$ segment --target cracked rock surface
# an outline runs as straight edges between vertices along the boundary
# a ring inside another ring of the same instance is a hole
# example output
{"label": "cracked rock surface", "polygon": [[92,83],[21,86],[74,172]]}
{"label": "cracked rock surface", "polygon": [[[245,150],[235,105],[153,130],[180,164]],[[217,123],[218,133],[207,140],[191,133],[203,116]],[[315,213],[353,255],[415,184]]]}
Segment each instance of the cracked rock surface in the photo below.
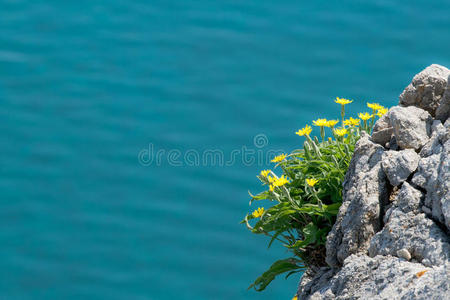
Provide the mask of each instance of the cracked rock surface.
{"label": "cracked rock surface", "polygon": [[388,178],[391,185],[396,186],[402,183],[417,169],[420,157],[414,150],[410,149],[399,151],[386,151],[383,153],[382,164],[383,169]]}
{"label": "cracked rock surface", "polygon": [[431,65],[415,76],[400,96],[399,106],[394,107],[375,124],[372,136],[363,133],[357,144],[344,181],[343,200],[335,223],[327,238],[326,249],[326,261],[328,265],[318,270],[307,270],[302,277],[298,289],[299,299],[450,299],[450,107],[450,69],[437,65]]}

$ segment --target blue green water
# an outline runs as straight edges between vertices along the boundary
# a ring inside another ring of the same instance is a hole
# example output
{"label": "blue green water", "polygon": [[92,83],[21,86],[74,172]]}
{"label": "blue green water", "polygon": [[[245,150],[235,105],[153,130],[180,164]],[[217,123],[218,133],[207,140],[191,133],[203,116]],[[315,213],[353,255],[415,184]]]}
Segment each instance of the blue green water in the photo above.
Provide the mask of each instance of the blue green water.
{"label": "blue green water", "polygon": [[[312,118],[337,116],[337,107],[331,101],[335,96],[353,98],[352,113],[363,109],[366,100],[375,100],[387,106],[395,105],[399,94],[417,72],[433,62],[450,66],[450,1],[403,1],[125,1],[62,1],[0,0],[0,295],[0,299],[291,299],[299,277],[276,280],[264,294],[246,290],[249,283],[276,259],[288,256],[280,246],[266,249],[266,238],[249,234],[239,221],[249,209],[247,191],[257,192],[262,189],[255,176],[267,164],[238,160],[227,165],[191,164],[165,156],[160,163],[138,156],[144,149],[201,153],[209,149],[219,149],[227,156],[244,146],[259,151],[274,149],[289,151],[299,147],[301,139],[293,133]],[[253,138],[263,133],[263,144],[256,148]]]}

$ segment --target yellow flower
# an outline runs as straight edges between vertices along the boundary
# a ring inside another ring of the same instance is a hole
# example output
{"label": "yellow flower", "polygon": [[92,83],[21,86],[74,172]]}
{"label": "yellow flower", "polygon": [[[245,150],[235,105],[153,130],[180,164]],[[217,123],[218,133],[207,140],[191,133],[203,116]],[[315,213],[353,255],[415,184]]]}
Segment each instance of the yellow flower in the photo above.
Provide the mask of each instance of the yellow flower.
{"label": "yellow flower", "polygon": [[279,187],[284,185],[289,182],[285,176],[286,175],[282,175],[282,176],[274,181],[272,185],[275,187]]}
{"label": "yellow flower", "polygon": [[280,176],[282,177],[278,177],[280,178],[268,176],[269,182],[270,184],[269,189],[272,193],[276,187],[280,187],[288,183],[289,183],[289,181],[285,175]]}
{"label": "yellow flower", "polygon": [[270,184],[271,183],[272,183],[276,181],[278,179],[275,177],[269,176],[267,177]]}
{"label": "yellow flower", "polygon": [[366,121],[373,117],[373,115],[366,112],[364,113],[360,113],[358,114],[359,118],[365,121]]}
{"label": "yellow flower", "polygon": [[256,209],[252,214],[252,215],[254,218],[258,218],[262,216],[264,212],[264,208],[260,207]]}
{"label": "yellow flower", "polygon": [[388,109],[383,107],[384,108],[379,109],[376,114],[378,114],[376,115],[380,117],[382,116],[388,112]]}
{"label": "yellow flower", "polygon": [[306,179],[307,184],[312,187],[319,181],[316,179]]}
{"label": "yellow flower", "polygon": [[308,125],[307,124],[304,128],[300,129],[295,133],[300,136],[308,135],[312,132],[312,128]]}
{"label": "yellow flower", "polygon": [[349,119],[345,120],[344,121],[344,125],[349,126],[355,126],[359,125],[360,121],[359,119],[355,119],[351,117]]}
{"label": "yellow flower", "polygon": [[343,136],[348,133],[347,129],[343,128],[339,129],[336,129],[334,130],[335,134],[339,136]]}
{"label": "yellow flower", "polygon": [[383,108],[384,107],[377,103],[367,103],[367,106],[372,109],[375,110],[379,110]]}
{"label": "yellow flower", "polygon": [[298,296],[296,296],[298,295],[294,296],[291,300],[298,300]]}
{"label": "yellow flower", "polygon": [[332,127],[331,128],[335,126],[339,121],[337,120],[328,120],[326,125],[324,126],[328,127]]}
{"label": "yellow flower", "polygon": [[260,174],[262,177],[267,177],[270,172],[270,170],[262,170]]}
{"label": "yellow flower", "polygon": [[342,98],[337,97],[335,101],[335,103],[337,103],[343,105],[349,104],[353,102],[353,100],[350,100]]}
{"label": "yellow flower", "polygon": [[329,122],[325,119],[318,119],[314,121],[313,120],[313,124],[316,126],[323,127],[323,126],[327,126],[327,122]]}
{"label": "yellow flower", "polygon": [[273,159],[270,161],[276,163],[283,161],[286,157],[286,154],[282,154],[278,156],[277,156]]}

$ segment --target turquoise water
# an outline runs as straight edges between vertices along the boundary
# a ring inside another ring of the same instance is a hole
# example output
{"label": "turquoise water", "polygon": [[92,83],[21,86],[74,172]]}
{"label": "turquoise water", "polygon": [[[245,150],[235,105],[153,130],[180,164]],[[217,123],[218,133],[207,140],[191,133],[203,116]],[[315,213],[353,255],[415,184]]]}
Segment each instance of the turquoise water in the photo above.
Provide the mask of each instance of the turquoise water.
{"label": "turquoise water", "polygon": [[[366,100],[376,100],[391,107],[413,75],[433,62],[450,66],[450,1],[281,1],[65,1],[0,1],[0,184],[1,194],[0,227],[0,299],[291,299],[299,277],[277,280],[263,293],[245,290],[250,282],[276,259],[288,256],[280,246],[266,249],[266,238],[249,234],[239,221],[249,209],[247,191],[257,192],[262,189],[254,175],[267,165],[261,159],[251,162],[238,159],[226,165],[188,163],[181,158],[168,160],[168,150],[202,154],[209,149],[220,149],[226,158],[236,149],[291,151],[299,146],[302,140],[293,133],[313,117],[335,117],[338,108],[330,101],[337,96],[355,99],[352,112],[363,110]],[[150,161],[149,148],[166,151],[160,162]],[[254,136],[263,142],[254,146]]]}

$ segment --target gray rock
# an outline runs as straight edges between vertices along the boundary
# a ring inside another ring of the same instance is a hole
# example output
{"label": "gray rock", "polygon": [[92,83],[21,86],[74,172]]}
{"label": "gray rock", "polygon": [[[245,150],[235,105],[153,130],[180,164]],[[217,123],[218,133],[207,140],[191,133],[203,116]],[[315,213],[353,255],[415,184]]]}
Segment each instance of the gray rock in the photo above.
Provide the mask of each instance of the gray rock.
{"label": "gray rock", "polygon": [[434,299],[444,299],[450,292],[450,278],[448,269],[449,265],[444,265],[432,267],[426,267],[419,263],[410,262],[393,256],[378,256],[371,258],[365,255],[352,255],[346,259],[342,268],[333,274],[333,270],[324,270],[313,278],[308,278],[307,284],[300,283],[298,294],[299,299],[383,299],[421,299],[425,300]]}
{"label": "gray rock", "polygon": [[431,155],[439,153],[442,151],[442,144],[448,139],[447,137],[447,133],[446,129],[442,124],[440,121],[434,121],[431,127],[432,134],[431,137],[428,142],[424,145],[420,152],[420,156],[425,157],[431,156]]}
{"label": "gray rock", "polygon": [[[315,292],[323,287],[328,286],[329,282],[333,277],[337,271],[337,269],[327,268],[329,267],[325,267],[320,269],[317,273],[313,273],[308,270],[303,274],[298,288],[297,294],[300,295],[299,299],[306,299],[306,295],[311,296]],[[334,294],[327,296],[332,297],[328,299],[334,299]],[[327,299],[326,296],[317,299]],[[312,296],[308,299],[314,299]]]}
{"label": "gray rock", "polygon": [[393,136],[392,134],[391,139],[389,142],[388,148],[391,150],[393,150],[397,151],[399,149],[396,139],[394,135]]}
{"label": "gray rock", "polygon": [[432,64],[416,75],[414,77],[412,81],[405,89],[402,93],[399,98],[400,99],[399,104],[405,106],[417,106],[429,112],[434,117],[436,110],[439,106],[442,98],[447,86],[447,81],[450,74],[450,70],[440,65]]}
{"label": "gray rock", "polygon": [[[450,250],[449,237],[430,219],[420,212],[421,201],[424,195],[421,192],[405,182],[399,192],[393,204],[384,217],[385,227],[372,238],[368,252],[371,257],[378,255],[389,255],[401,257],[410,260],[412,258],[421,263],[427,266],[438,266],[447,263],[450,259]],[[402,249],[408,250],[408,255],[406,255]]]}
{"label": "gray rock", "polygon": [[[398,193],[394,202],[393,208],[399,208],[402,212],[407,213],[412,212],[416,214],[420,213],[420,207],[422,200],[424,196],[422,192],[415,188],[411,186],[408,182],[404,182],[399,192]],[[389,221],[385,221],[386,224]]]}
{"label": "gray rock", "polygon": [[382,165],[383,169],[387,176],[390,182],[393,186],[397,186],[405,181],[417,168],[420,158],[420,156],[412,149],[407,149],[400,151],[388,151],[384,152],[382,159]]}
{"label": "gray rock", "polygon": [[372,133],[371,140],[374,142],[379,144],[383,146],[391,140],[391,137],[393,133],[393,128],[391,125],[388,114],[385,114],[379,119],[375,122]]}
{"label": "gray rock", "polygon": [[431,127],[432,119],[429,113],[419,108],[413,106],[405,107],[401,107],[397,106],[392,108],[389,112],[389,117],[394,129],[394,134],[397,143],[400,149],[415,149],[416,151],[420,150],[422,146],[428,142],[431,131]]}
{"label": "gray rock", "polygon": [[384,146],[387,143],[391,140],[391,137],[393,133],[393,128],[391,127],[389,128],[383,129],[372,133],[372,141],[379,144]]}
{"label": "gray rock", "polygon": [[340,207],[336,222],[327,237],[326,248],[326,262],[333,267],[339,266],[344,260],[348,256],[355,253],[367,251],[370,244],[370,240],[375,233],[381,229],[380,214],[380,203],[387,202],[388,195],[386,177],[381,166],[381,159],[384,151],[383,147],[370,141],[368,135],[363,132],[360,139],[356,144],[355,151],[345,178],[343,192],[343,203]]}
{"label": "gray rock", "polygon": [[[414,214],[413,212],[405,213],[399,209],[395,209],[390,215],[389,222],[384,226],[382,231],[378,232],[373,238],[369,249],[369,256],[373,257],[377,255],[389,255],[402,257],[408,260],[412,258],[426,266],[438,266],[449,262],[450,249],[449,238],[434,222],[423,214]],[[402,249],[408,250],[409,258],[406,257]]]}
{"label": "gray rock", "polygon": [[[344,181],[343,192],[343,201],[335,223],[327,238],[326,249],[326,261],[329,266],[320,269],[314,274],[306,272],[299,285],[298,294],[301,299],[450,299],[450,201],[450,122],[446,98],[449,91],[447,87],[450,71],[444,67],[432,65],[414,77],[413,81],[400,96],[400,104],[408,107],[394,107],[375,124],[372,137],[363,132],[357,144]],[[428,112],[441,118],[434,121]]]}
{"label": "gray rock", "polygon": [[386,129],[392,127],[391,122],[390,124],[389,114],[386,113],[378,119],[375,123],[373,128],[373,132]]}
{"label": "gray rock", "polygon": [[447,80],[447,87],[445,92],[444,93],[440,104],[436,111],[436,119],[440,120],[444,123],[450,116],[450,75]]}
{"label": "gray rock", "polygon": [[434,146],[426,154],[432,154],[429,156],[421,158],[417,170],[412,179],[412,182],[418,186],[426,190],[425,205],[426,207],[431,208],[432,217],[437,221],[443,224],[450,230],[450,138],[443,145],[439,142],[436,142]]}

